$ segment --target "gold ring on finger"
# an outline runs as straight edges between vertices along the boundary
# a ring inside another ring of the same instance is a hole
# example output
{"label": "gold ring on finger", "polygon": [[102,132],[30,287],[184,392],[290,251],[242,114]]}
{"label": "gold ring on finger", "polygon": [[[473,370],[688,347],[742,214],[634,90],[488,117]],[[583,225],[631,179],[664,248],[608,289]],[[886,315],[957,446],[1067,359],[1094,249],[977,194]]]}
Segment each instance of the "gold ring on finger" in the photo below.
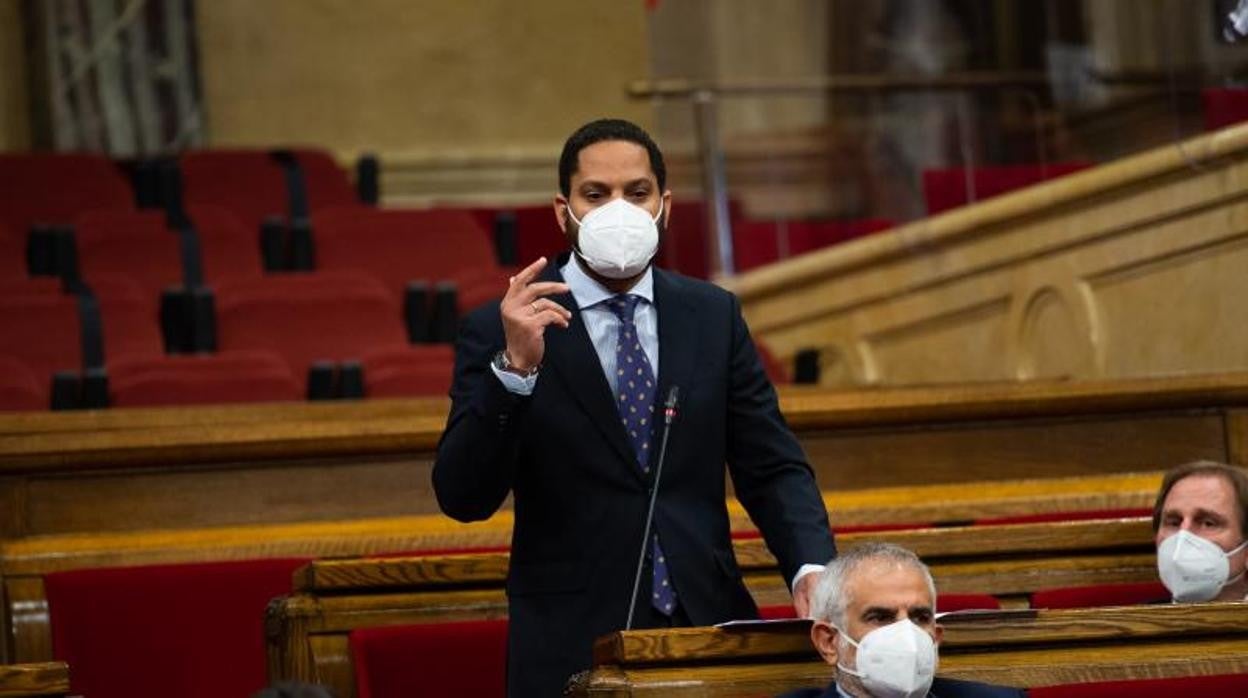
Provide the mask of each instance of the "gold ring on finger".
{"label": "gold ring on finger", "polygon": [[539,311],[536,301],[535,301],[530,304],[531,312],[531,314],[537,314]]}

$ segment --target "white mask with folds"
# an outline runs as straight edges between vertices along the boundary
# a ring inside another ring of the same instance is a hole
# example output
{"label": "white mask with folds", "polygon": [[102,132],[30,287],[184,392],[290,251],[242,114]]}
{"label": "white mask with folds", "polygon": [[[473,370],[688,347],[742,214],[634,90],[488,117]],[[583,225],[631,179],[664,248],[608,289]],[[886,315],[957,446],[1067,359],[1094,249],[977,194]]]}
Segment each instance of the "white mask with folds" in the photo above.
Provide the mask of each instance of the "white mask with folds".
{"label": "white mask with folds", "polygon": [[570,206],[567,207],[568,214],[578,227],[577,252],[590,269],[608,278],[623,279],[635,276],[645,270],[657,252],[658,240],[657,222],[663,211],[662,204],[658,214],[653,217],[645,210],[620,197],[591,210],[581,221],[577,219]]}

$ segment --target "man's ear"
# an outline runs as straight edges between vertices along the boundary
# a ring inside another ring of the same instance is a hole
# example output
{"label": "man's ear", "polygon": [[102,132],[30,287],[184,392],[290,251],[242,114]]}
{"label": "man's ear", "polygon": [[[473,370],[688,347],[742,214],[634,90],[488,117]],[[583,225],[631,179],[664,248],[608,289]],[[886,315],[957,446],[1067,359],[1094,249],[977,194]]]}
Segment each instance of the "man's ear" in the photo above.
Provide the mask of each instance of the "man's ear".
{"label": "man's ear", "polygon": [[554,211],[557,223],[561,230],[566,236],[567,232],[566,228],[567,222],[567,217],[566,210],[569,204],[566,198],[561,195],[555,195],[553,203]]}
{"label": "man's ear", "polygon": [[832,666],[836,665],[838,660],[837,641],[840,632],[830,624],[824,621],[814,621],[811,627],[810,634],[812,643],[826,663]]}
{"label": "man's ear", "polygon": [[663,223],[670,231],[671,220],[672,194],[670,190],[665,190],[662,195],[661,199],[663,208]]}
{"label": "man's ear", "polygon": [[933,626],[933,635],[932,633],[933,641],[938,648],[943,638],[944,627],[938,623]]}

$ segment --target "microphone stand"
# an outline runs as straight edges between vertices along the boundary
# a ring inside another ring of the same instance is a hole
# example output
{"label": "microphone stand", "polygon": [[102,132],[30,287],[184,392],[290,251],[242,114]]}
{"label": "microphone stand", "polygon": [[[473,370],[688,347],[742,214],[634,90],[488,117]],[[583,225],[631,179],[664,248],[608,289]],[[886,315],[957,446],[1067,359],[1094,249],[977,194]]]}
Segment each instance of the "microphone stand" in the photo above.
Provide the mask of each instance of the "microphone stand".
{"label": "microphone stand", "polygon": [[641,548],[638,559],[625,630],[631,631],[646,551],[650,543],[650,535],[659,485],[672,423],[676,415],[679,393],[679,386],[672,386],[665,402],[664,417],[664,427],[653,485],[651,489]]}

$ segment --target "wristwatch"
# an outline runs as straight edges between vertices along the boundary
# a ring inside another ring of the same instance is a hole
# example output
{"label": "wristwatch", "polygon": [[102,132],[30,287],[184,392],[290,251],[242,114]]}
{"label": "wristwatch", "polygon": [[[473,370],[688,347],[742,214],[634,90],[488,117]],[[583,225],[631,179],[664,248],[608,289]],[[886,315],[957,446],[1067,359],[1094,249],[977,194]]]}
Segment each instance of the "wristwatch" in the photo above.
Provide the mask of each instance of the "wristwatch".
{"label": "wristwatch", "polygon": [[495,354],[492,362],[493,366],[499,370],[524,378],[528,378],[537,375],[540,368],[540,364],[532,367],[526,370],[515,367],[510,362],[505,350],[501,350]]}

